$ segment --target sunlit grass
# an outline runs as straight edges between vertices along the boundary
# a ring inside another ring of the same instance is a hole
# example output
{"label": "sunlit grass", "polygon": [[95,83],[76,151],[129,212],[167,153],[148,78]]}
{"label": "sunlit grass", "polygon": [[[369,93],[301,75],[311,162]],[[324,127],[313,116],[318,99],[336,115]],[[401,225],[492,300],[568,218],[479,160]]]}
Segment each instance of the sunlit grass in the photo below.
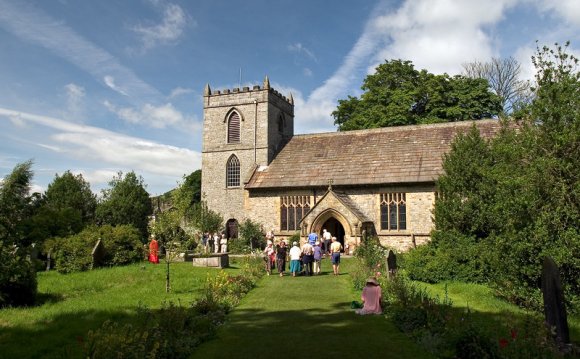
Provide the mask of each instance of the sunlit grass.
{"label": "sunlit grass", "polygon": [[[63,275],[53,271],[38,273],[38,284],[40,304],[29,308],[9,308],[0,310],[0,357],[12,358],[41,357],[66,357],[71,353],[78,353],[83,340],[89,330],[99,328],[105,320],[111,319],[123,321],[133,318],[139,305],[158,309],[165,300],[187,305],[197,298],[208,274],[216,273],[220,269],[194,267],[187,263],[172,263],[170,268],[171,292],[165,293],[166,266],[162,263],[158,265],[143,263],[128,266],[100,269]],[[238,268],[232,267],[227,272],[236,272]]]}

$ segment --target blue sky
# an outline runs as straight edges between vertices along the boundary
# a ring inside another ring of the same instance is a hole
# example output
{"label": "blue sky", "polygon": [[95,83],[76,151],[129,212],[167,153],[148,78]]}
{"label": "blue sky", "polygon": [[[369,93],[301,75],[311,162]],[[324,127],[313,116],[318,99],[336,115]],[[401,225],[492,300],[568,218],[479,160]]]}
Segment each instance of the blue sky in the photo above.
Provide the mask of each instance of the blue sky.
{"label": "blue sky", "polygon": [[33,159],[35,176],[32,190],[44,191],[56,175],[68,170],[82,174],[96,193],[103,189],[118,171],[133,171],[142,176],[151,195],[160,194],[176,186],[183,176],[201,167],[202,90],[207,82],[214,89],[234,88],[242,86],[261,84],[266,74],[276,90],[295,98],[295,133],[336,131],[331,115],[338,99],[360,94],[360,86],[365,76],[386,59],[405,59],[434,73],[460,74],[462,63],[512,55],[522,63],[523,77],[532,78],[534,73],[530,58],[538,41],[541,46],[571,40],[570,52],[578,54],[580,47],[580,0],[510,0],[480,1],[471,0],[345,1],[307,0],[198,0],[194,1],[164,0],[0,0],[0,178],[10,172],[17,163]]}

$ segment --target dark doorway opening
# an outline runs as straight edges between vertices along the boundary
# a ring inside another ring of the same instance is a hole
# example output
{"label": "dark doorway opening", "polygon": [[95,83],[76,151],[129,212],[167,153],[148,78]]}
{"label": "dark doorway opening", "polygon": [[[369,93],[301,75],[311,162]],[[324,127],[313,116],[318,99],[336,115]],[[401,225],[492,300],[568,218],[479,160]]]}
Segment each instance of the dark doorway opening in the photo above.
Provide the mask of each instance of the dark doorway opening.
{"label": "dark doorway opening", "polygon": [[226,223],[226,238],[230,239],[233,238],[238,238],[238,223],[236,219],[229,219]]}
{"label": "dark doorway opening", "polygon": [[332,236],[336,237],[338,241],[342,244],[343,250],[344,248],[344,243],[345,231],[343,226],[342,225],[338,220],[333,217],[331,217],[325,222],[324,223],[321,228],[321,232],[319,235],[320,238],[322,234],[322,229],[325,229],[330,232]]}

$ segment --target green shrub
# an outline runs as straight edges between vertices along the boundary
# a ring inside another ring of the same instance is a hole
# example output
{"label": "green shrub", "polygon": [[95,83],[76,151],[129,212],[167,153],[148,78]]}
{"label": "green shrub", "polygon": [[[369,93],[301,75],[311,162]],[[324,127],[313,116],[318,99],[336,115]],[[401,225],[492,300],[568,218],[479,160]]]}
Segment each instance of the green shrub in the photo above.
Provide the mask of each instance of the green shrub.
{"label": "green shrub", "polygon": [[478,242],[473,238],[454,231],[434,231],[432,235],[432,241],[426,245],[417,247],[404,255],[403,267],[411,279],[432,283],[448,280],[455,280],[480,283],[488,280],[490,276],[490,259],[493,255],[488,249],[485,243]]}
{"label": "green shrub", "polygon": [[142,260],[144,257],[144,249],[143,244],[140,240],[141,236],[139,231],[130,225],[122,225],[114,227],[108,225],[100,226],[92,226],[88,227],[78,234],[64,238],[56,238],[46,244],[45,250],[51,252],[57,272],[68,273],[76,271],[82,271],[90,269],[93,263],[92,250],[100,238],[105,249],[105,254],[102,265],[109,266],[124,265]]}
{"label": "green shrub", "polygon": [[190,356],[196,346],[213,336],[218,323],[222,323],[224,319],[223,313],[214,311],[202,315],[193,307],[184,307],[170,303],[157,310],[152,310],[145,308],[139,308],[136,320],[132,323],[123,325],[117,322],[106,321],[101,328],[88,333],[85,348],[85,357],[94,359],[123,358],[186,358]]}
{"label": "green shrub", "polygon": [[239,227],[239,238],[235,241],[240,241],[240,246],[244,246],[248,247],[252,249],[260,248],[264,248],[266,243],[264,234],[262,228],[260,224],[249,219],[246,219]]}
{"label": "green shrub", "polygon": [[386,273],[386,258],[388,250],[379,244],[378,238],[372,238],[362,243],[356,249],[354,254],[356,261],[355,265],[350,274],[355,288],[360,290],[365,286],[366,280],[370,277],[379,277]]}
{"label": "green shrub", "polygon": [[17,248],[7,245],[2,241],[0,241],[0,307],[30,305],[34,304],[37,292],[37,285],[36,274],[32,265],[20,252]]}

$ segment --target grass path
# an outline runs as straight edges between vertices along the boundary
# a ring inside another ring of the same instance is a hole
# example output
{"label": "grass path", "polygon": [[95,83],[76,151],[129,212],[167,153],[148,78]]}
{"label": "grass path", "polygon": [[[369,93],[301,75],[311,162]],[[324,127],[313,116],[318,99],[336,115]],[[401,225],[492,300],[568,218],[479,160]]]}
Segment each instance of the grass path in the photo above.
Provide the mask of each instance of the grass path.
{"label": "grass path", "polygon": [[196,350],[192,358],[331,358],[430,358],[429,354],[423,351],[395,328],[393,324],[382,316],[357,316],[350,307],[350,301],[359,299],[359,294],[353,291],[348,273],[349,261],[343,261],[341,276],[336,277],[328,273],[333,273],[326,259],[323,263],[323,275],[310,277],[280,277],[276,274],[264,277],[255,289],[250,292],[229,316],[229,321],[219,330],[217,338],[202,345]]}

